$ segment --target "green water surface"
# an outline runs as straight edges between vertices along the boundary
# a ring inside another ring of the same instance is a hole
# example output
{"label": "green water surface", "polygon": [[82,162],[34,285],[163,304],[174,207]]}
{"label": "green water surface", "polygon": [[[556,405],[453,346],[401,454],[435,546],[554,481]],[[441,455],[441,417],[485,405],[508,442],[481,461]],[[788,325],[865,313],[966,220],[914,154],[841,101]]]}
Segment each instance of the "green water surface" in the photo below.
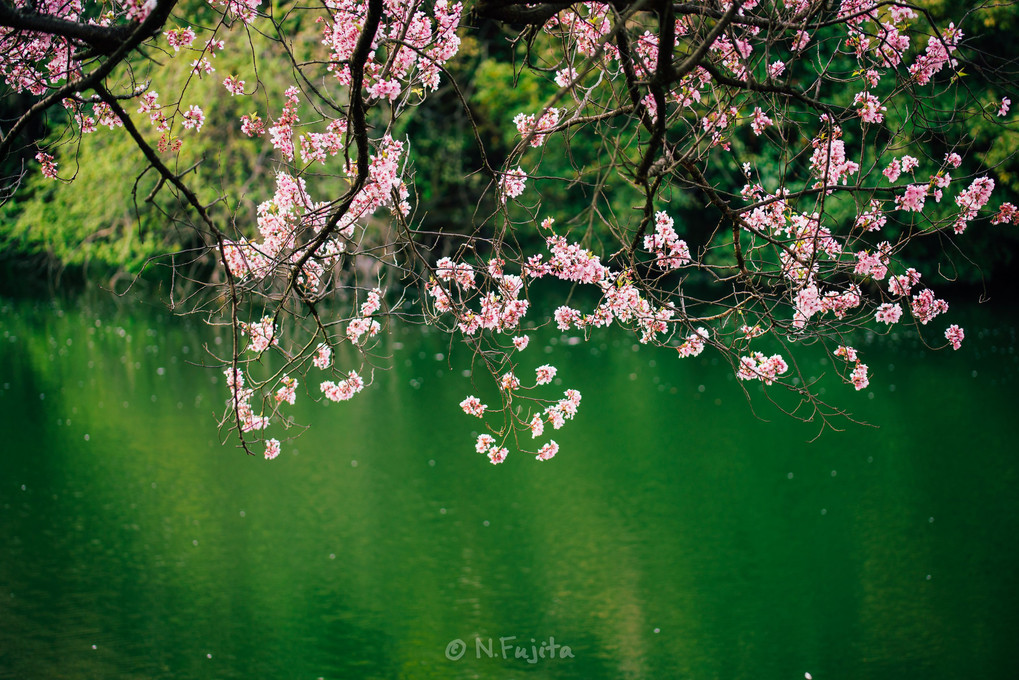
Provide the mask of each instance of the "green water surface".
{"label": "green water surface", "polygon": [[[462,373],[470,364],[437,335],[398,328],[386,342],[395,366],[353,401],[336,405],[299,401],[294,417],[313,426],[272,463],[221,445],[215,419],[227,398],[221,374],[192,366],[217,339],[214,330],[171,317],[159,307],[122,312],[102,306],[5,302],[0,331],[0,407],[5,441],[0,456],[0,678],[444,678],[712,679],[1009,678],[1019,677],[1019,578],[1016,410],[1019,401],[1014,315],[972,312],[963,351],[929,353],[913,340],[898,345],[859,339],[875,378],[864,393],[827,382],[824,396],[877,428],[840,421],[837,433],[783,417],[754,386],[750,405],[730,373],[709,355],[680,361],[674,351],[638,349],[620,332],[579,344],[555,334],[550,356],[536,339],[528,350],[534,363],[555,362],[564,385],[584,394],[578,418],[554,435],[563,450],[546,464],[515,452],[498,468],[472,450],[477,423],[456,406],[473,389]],[[555,638],[555,659],[532,653]]]}

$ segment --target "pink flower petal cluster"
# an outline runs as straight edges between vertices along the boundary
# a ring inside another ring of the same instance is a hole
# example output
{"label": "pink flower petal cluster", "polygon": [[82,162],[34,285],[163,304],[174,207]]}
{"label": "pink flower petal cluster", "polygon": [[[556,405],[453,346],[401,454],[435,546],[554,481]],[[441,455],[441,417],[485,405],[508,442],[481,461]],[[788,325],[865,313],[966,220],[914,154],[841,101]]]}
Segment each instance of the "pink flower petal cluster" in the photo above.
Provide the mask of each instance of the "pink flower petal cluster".
{"label": "pink flower petal cluster", "polygon": [[196,37],[195,31],[189,26],[181,28],[171,29],[163,32],[168,45],[174,49],[174,53],[183,48],[190,48]]}
{"label": "pink flower petal cluster", "polygon": [[55,161],[53,156],[44,152],[40,152],[35,155],[35,159],[41,164],[41,170],[44,177],[55,180],[58,176],[57,164]]}
{"label": "pink flower petal cluster", "polygon": [[[836,138],[820,139],[814,139],[812,144],[814,149],[810,161],[811,172],[820,179],[814,186],[819,187],[839,184],[859,171],[859,164],[847,159],[844,141]],[[832,127],[833,133],[841,134],[841,129]]]}
{"label": "pink flower petal cluster", "polygon": [[267,460],[274,460],[280,453],[280,443],[276,438],[265,440],[264,458]]}
{"label": "pink flower petal cluster", "polygon": [[[457,53],[461,42],[457,34],[463,8],[461,3],[452,4],[445,0],[437,0],[432,7],[432,16],[421,10],[419,5],[403,2],[384,2],[380,28],[373,38],[369,60],[364,69],[366,91],[370,97],[392,101],[417,87],[430,91],[436,90],[440,81],[441,67]],[[328,71],[333,72],[342,85],[351,85],[349,64],[361,34],[367,4],[362,0],[327,0],[326,4],[332,20],[323,22],[322,44],[330,50]],[[383,41],[387,43],[382,51]]]}
{"label": "pink flower petal cluster", "polygon": [[655,265],[665,269],[676,269],[691,262],[691,257],[689,249],[685,241],[678,238],[674,228],[673,219],[663,211],[659,211],[655,217],[655,233],[644,237],[644,247],[656,256]]}
{"label": "pink flower petal cluster", "polygon": [[294,159],[293,128],[300,120],[297,110],[299,103],[299,92],[298,88],[291,86],[284,93],[285,103],[281,115],[269,129],[270,140],[272,145],[286,160],[290,161]]}
{"label": "pink flower petal cluster", "polygon": [[505,173],[500,180],[500,200],[504,203],[510,199],[518,197],[524,192],[526,184],[527,176],[519,166],[518,167]]}
{"label": "pink flower petal cluster", "polygon": [[945,331],[945,337],[951,344],[954,350],[958,350],[961,346],[961,343],[965,337],[964,330],[954,323]]}
{"label": "pink flower petal cluster", "polygon": [[333,402],[337,402],[349,400],[364,388],[364,380],[355,372],[350,372],[347,378],[337,383],[330,381],[323,381],[320,385],[320,389],[326,398]]}
{"label": "pink flower petal cluster", "polygon": [[534,414],[531,420],[529,421],[528,426],[532,434],[532,438],[536,438],[542,435],[544,431],[544,423],[545,421],[541,414]]}
{"label": "pink flower petal cluster", "polygon": [[952,23],[942,31],[942,36],[930,36],[925,52],[917,57],[916,61],[909,67],[909,71],[919,85],[926,85],[934,75],[943,69],[946,65],[953,68],[957,65],[956,60],[951,58],[951,54],[956,50],[957,45],[963,34]]}
{"label": "pink flower petal cluster", "polygon": [[702,327],[698,327],[694,332],[689,334],[683,343],[676,348],[680,358],[695,357],[701,354],[705,348],[705,344],[710,338],[710,334],[708,330]]}
{"label": "pink flower petal cluster", "polygon": [[912,314],[921,324],[925,325],[934,318],[940,314],[948,311],[948,304],[943,300],[936,298],[932,290],[925,289],[912,298],[911,305]]}
{"label": "pink flower petal cluster", "polygon": [[1006,202],[1001,205],[998,212],[991,220],[991,224],[1014,223],[1019,223],[1019,210],[1015,205],[1010,202]]}
{"label": "pink flower petal cluster", "polygon": [[760,380],[766,385],[770,385],[788,370],[788,365],[780,354],[776,354],[769,357],[760,352],[755,352],[750,355],[741,357],[739,363],[737,374],[738,379],[746,381],[753,380]]}
{"label": "pink flower petal cluster", "polygon": [[924,207],[928,189],[927,185],[913,184],[906,187],[905,192],[900,196],[895,196],[895,205],[900,209],[909,212],[922,212]]}
{"label": "pink flower petal cluster", "polygon": [[875,320],[880,323],[884,323],[890,325],[898,322],[901,317],[902,311],[901,305],[897,303],[882,303],[877,309],[875,313]]}
{"label": "pink flower petal cluster", "polygon": [[278,344],[277,331],[276,325],[270,316],[265,316],[258,322],[249,324],[240,321],[239,326],[242,333],[249,335],[251,339],[248,349],[256,353],[260,354],[271,346]]}
{"label": "pink flower petal cluster", "polygon": [[538,452],[536,459],[540,461],[547,461],[554,457],[559,452],[559,445],[553,440],[551,440],[540,448]]}
{"label": "pink flower petal cluster", "polygon": [[475,288],[475,273],[474,269],[470,264],[464,263],[455,263],[450,257],[444,257],[437,261],[435,267],[436,276],[443,281],[452,281],[465,290],[470,290]]}
{"label": "pink flower petal cluster", "polygon": [[899,296],[904,296],[909,295],[911,290],[919,281],[921,277],[920,273],[914,268],[909,268],[904,275],[889,277],[889,290],[892,295]]}
{"label": "pink flower petal cluster", "polygon": [[241,132],[249,137],[253,137],[261,135],[265,133],[265,128],[264,121],[256,114],[244,115],[241,118]]}
{"label": "pink flower petal cluster", "polygon": [[332,349],[327,343],[320,343],[316,349],[313,359],[313,363],[316,368],[323,370],[327,369],[331,363]]}
{"label": "pink flower petal cluster", "polygon": [[507,372],[500,377],[500,386],[502,390],[509,392],[514,391],[520,388],[520,382],[513,372]]}
{"label": "pink flower petal cluster", "polygon": [[542,365],[536,369],[536,385],[543,385],[551,383],[557,372],[556,367],[549,365]]}
{"label": "pink flower petal cluster", "polygon": [[310,132],[301,134],[299,138],[299,148],[302,159],[306,162],[318,162],[324,165],[327,159],[338,155],[344,149],[344,137],[347,131],[347,121],[342,119],[336,119],[327,124],[326,132]]}
{"label": "pink flower petal cluster", "polygon": [[232,96],[243,95],[244,93],[245,82],[232,75],[225,77],[223,82],[223,86]]}
{"label": "pink flower petal cluster", "polygon": [[531,147],[541,147],[545,141],[546,134],[557,125],[563,112],[556,108],[550,108],[541,114],[536,122],[533,114],[518,114],[514,117],[513,122],[521,136],[526,139]]}
{"label": "pink flower petal cluster", "polygon": [[459,403],[459,405],[466,415],[472,415],[481,418],[488,407],[480,401],[480,399],[474,396],[469,396]]}
{"label": "pink flower petal cluster", "polygon": [[296,403],[296,389],[298,385],[297,380],[286,375],[281,379],[281,386],[275,394],[276,401],[279,403],[285,402],[292,405]]}
{"label": "pink flower petal cluster", "polygon": [[381,327],[379,323],[373,319],[365,318],[354,318],[348,325],[346,333],[347,338],[355,344],[361,342],[362,336],[373,337],[380,333]]}
{"label": "pink flower petal cluster", "polygon": [[835,352],[835,356],[846,360],[848,363],[853,364],[853,368],[848,381],[858,392],[869,385],[868,366],[860,361],[856,350],[850,346],[839,346]]}
{"label": "pink flower petal cluster", "polygon": [[850,381],[854,386],[857,391],[859,391],[869,386],[868,367],[867,365],[861,362],[857,362],[852,372]]}
{"label": "pink flower petal cluster", "polygon": [[227,368],[224,372],[227,379],[227,385],[231,393],[231,399],[229,404],[240,424],[241,431],[245,433],[266,428],[271,421],[268,417],[254,414],[250,401],[254,394],[254,391],[245,387],[245,379],[240,369]]}
{"label": "pink flower petal cluster", "polygon": [[871,276],[876,280],[882,280],[886,275],[889,262],[889,252],[892,245],[888,242],[882,242],[878,247],[877,252],[860,251],[856,253],[857,262],[854,269],[855,274],[866,276]]}
{"label": "pink flower petal cluster", "polygon": [[191,105],[187,111],[183,113],[182,126],[186,129],[192,129],[197,132],[201,129],[205,121],[205,114],[199,106]]}
{"label": "pink flower petal cluster", "polygon": [[858,107],[857,112],[864,123],[870,123],[877,124],[883,122],[884,118],[884,113],[887,109],[874,95],[869,92],[858,92],[854,99],[854,104]]}
{"label": "pink flower petal cluster", "polygon": [[544,414],[545,419],[552,424],[554,429],[560,429],[568,420],[572,420],[576,414],[581,400],[581,395],[577,390],[569,389],[564,393],[565,397],[561,399],[555,404],[550,406],[545,409]]}
{"label": "pink flower petal cluster", "polygon": [[984,207],[988,202],[995,185],[994,180],[985,176],[975,179],[967,189],[960,193],[955,200],[957,205],[962,209],[953,227],[955,234],[962,234],[968,226],[968,222],[976,217],[980,209]]}
{"label": "pink flower petal cluster", "polygon": [[772,119],[766,115],[760,107],[755,107],[753,113],[751,125],[753,133],[757,136],[761,135],[766,127],[773,125]]}
{"label": "pink flower petal cluster", "polygon": [[854,224],[854,227],[865,231],[878,231],[886,225],[887,221],[887,217],[882,210],[880,201],[876,200],[871,200],[866,211],[859,214]]}

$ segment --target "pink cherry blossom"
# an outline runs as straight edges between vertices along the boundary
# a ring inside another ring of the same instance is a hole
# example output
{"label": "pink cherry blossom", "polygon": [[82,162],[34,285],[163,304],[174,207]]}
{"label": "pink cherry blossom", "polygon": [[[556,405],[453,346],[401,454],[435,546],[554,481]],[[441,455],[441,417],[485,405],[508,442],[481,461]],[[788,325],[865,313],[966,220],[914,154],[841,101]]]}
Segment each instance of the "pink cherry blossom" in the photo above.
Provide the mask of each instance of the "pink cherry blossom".
{"label": "pink cherry blossom", "polygon": [[511,372],[507,372],[500,377],[500,384],[501,388],[506,391],[513,391],[520,388],[520,380]]}
{"label": "pink cherry blossom", "polygon": [[875,124],[883,122],[884,118],[884,113],[887,109],[875,96],[868,92],[861,92],[856,94],[854,100],[854,104],[858,106],[857,112],[864,123],[871,123]]}
{"label": "pink cherry blossom", "polygon": [[40,162],[43,176],[49,179],[58,179],[57,163],[54,161],[54,157],[47,153],[43,152],[40,152],[35,155],[35,159]]}
{"label": "pink cherry blossom", "polygon": [[909,294],[913,286],[917,284],[922,276],[914,268],[909,268],[904,275],[889,277],[889,290],[893,295],[900,296],[905,296]]}
{"label": "pink cherry blossom", "polygon": [[936,298],[932,290],[925,289],[912,298],[911,305],[912,314],[921,324],[925,325],[934,318],[939,315],[948,311],[948,305],[945,301]]}
{"label": "pink cherry blossom", "polygon": [[554,82],[560,87],[567,87],[571,82],[577,78],[577,71],[572,68],[557,70]]}
{"label": "pink cherry blossom", "polygon": [[857,391],[864,389],[869,386],[868,367],[866,364],[857,362],[851,375],[851,382]]}
{"label": "pink cherry blossom", "polygon": [[167,30],[164,34],[170,47],[176,52],[183,48],[186,48],[191,46],[196,37],[194,30],[190,27],[183,27],[185,28]]}
{"label": "pink cherry blossom", "polygon": [[500,200],[504,203],[509,199],[518,197],[524,192],[527,176],[519,166],[518,167],[504,174],[500,180]]}
{"label": "pink cherry blossom", "polygon": [[299,382],[295,379],[285,375],[281,380],[281,386],[276,392],[275,397],[277,402],[285,402],[292,405],[296,403],[296,388]]}
{"label": "pink cherry blossom", "polygon": [[467,415],[473,415],[477,417],[482,417],[487,407],[487,406],[481,403],[480,399],[474,396],[469,396],[459,403],[461,408]]}
{"label": "pink cherry blossom", "polygon": [[903,195],[894,197],[896,206],[905,211],[922,212],[927,194],[927,189],[926,185],[914,184],[908,186]]}
{"label": "pink cherry blossom", "polygon": [[238,95],[243,95],[244,93],[245,82],[231,75],[224,79],[223,84],[224,88],[233,96]]}
{"label": "pink cherry blossom", "polygon": [[836,350],[834,355],[843,358],[849,362],[858,362],[858,357],[857,352],[852,346],[839,346]]}
{"label": "pink cherry blossom", "polygon": [[269,460],[274,460],[280,453],[280,442],[276,439],[268,439],[265,443],[264,459]]}
{"label": "pink cherry blossom", "polygon": [[252,114],[253,115],[245,115],[241,117],[241,131],[249,137],[253,137],[261,135],[265,132],[264,122],[256,115]]}
{"label": "pink cherry blossom", "polygon": [[875,320],[880,323],[893,324],[899,321],[902,313],[901,305],[897,303],[884,303],[879,306],[875,314]]}
{"label": "pink cherry blossom", "polygon": [[192,129],[197,132],[201,129],[205,120],[205,114],[199,106],[191,105],[187,111],[183,115],[182,126],[186,129]]}
{"label": "pink cherry blossom", "polygon": [[536,438],[542,435],[544,430],[544,420],[541,415],[535,414],[529,422],[528,427],[532,434],[532,438]]}
{"label": "pink cherry blossom", "polygon": [[242,332],[250,336],[251,340],[248,348],[255,353],[262,353],[272,345],[278,344],[278,339],[276,333],[276,326],[272,318],[268,316],[264,316],[258,323],[247,324],[242,322],[240,326]]}
{"label": "pink cherry blossom", "polygon": [[759,352],[755,352],[750,355],[741,357],[737,371],[737,377],[741,380],[760,380],[766,385],[771,385],[779,376],[788,371],[788,366],[782,356],[777,354],[768,357]]}
{"label": "pink cherry blossom", "polygon": [[536,369],[536,385],[542,385],[551,383],[555,376],[557,371],[556,367],[548,365],[543,365]]}
{"label": "pink cherry blossom", "polygon": [[1019,210],[1014,204],[1007,202],[1001,205],[998,212],[991,220],[991,224],[1014,223],[1019,223]]}
{"label": "pink cherry blossom", "polygon": [[755,107],[753,114],[751,126],[753,133],[758,136],[761,135],[766,127],[773,125],[772,119],[766,115],[760,107]]}
{"label": "pink cherry blossom", "polygon": [[331,360],[332,350],[330,346],[324,343],[322,343],[317,346],[313,361],[314,367],[324,370],[330,366]]}
{"label": "pink cherry blossom", "polygon": [[975,179],[967,189],[960,193],[955,200],[961,211],[953,227],[955,233],[960,234],[964,232],[970,220],[974,219],[978,213],[988,202],[995,185],[994,180],[985,176]]}
{"label": "pink cherry blossom", "polygon": [[535,458],[540,461],[547,461],[554,457],[559,452],[559,445],[554,440],[550,440],[549,442],[542,446]]}
{"label": "pink cherry blossom", "polygon": [[520,135],[529,141],[530,146],[538,147],[543,145],[546,137],[545,133],[556,126],[562,113],[558,108],[550,108],[541,115],[535,123],[535,116],[521,113],[516,116],[513,121]]}
{"label": "pink cherry blossom", "polygon": [[945,331],[945,337],[951,344],[954,350],[958,350],[960,348],[962,341],[965,337],[964,330],[954,323]]}
{"label": "pink cherry blossom", "polygon": [[691,254],[685,241],[679,239],[673,227],[674,221],[664,212],[657,212],[655,219],[655,233],[644,237],[644,248],[656,255],[656,264],[665,269],[673,269],[678,268],[691,262]]}
{"label": "pink cherry blossom", "polygon": [[882,174],[884,174],[888,181],[894,183],[899,177],[902,171],[901,163],[899,159],[893,159],[889,165],[885,169]]}

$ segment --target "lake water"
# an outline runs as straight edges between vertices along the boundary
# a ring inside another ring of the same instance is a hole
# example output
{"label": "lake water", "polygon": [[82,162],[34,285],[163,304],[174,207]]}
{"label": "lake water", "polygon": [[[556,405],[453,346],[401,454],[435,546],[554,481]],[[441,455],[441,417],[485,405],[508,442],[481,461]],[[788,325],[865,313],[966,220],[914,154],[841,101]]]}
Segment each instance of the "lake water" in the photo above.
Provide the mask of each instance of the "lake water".
{"label": "lake water", "polygon": [[473,450],[472,421],[456,405],[472,390],[461,374],[470,358],[448,353],[441,336],[403,329],[389,341],[395,366],[350,403],[298,405],[297,419],[313,426],[271,463],[220,444],[214,421],[226,398],[221,374],[190,366],[216,338],[210,329],[170,317],[157,306],[120,311],[104,305],[3,302],[0,342],[0,405],[5,439],[0,458],[0,678],[433,678],[722,679],[1013,678],[1019,676],[1018,494],[1016,317],[983,312],[952,318],[968,330],[962,351],[925,354],[914,341],[896,349],[876,340],[865,347],[875,377],[865,393],[831,384],[825,396],[878,428],[842,421],[843,432],[826,431],[780,416],[754,388],[755,417],[735,380],[707,356],[679,361],[671,351],[632,350],[633,339],[616,332],[580,345],[555,336],[559,375],[585,395],[577,419],[555,435],[563,450],[547,464],[515,452],[497,468]]}

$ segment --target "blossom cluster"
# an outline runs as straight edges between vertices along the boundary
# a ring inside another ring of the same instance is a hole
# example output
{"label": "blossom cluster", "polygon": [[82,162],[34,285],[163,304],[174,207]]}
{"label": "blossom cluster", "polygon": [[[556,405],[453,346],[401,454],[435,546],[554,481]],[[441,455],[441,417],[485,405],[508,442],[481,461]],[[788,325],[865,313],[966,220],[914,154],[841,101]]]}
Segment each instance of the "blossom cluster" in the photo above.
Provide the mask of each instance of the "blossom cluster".
{"label": "blossom cluster", "polygon": [[839,346],[834,353],[836,357],[840,357],[853,366],[849,379],[849,382],[854,386],[857,391],[864,389],[869,385],[868,366],[860,361],[857,351],[852,346]]}
{"label": "blossom cluster", "polygon": [[780,354],[775,354],[769,357],[760,352],[755,352],[747,356],[740,357],[739,363],[736,375],[739,379],[744,381],[759,380],[766,385],[770,385],[784,373],[788,371],[788,365]]}
{"label": "blossom cluster", "polygon": [[656,255],[656,264],[660,267],[666,269],[676,269],[691,262],[691,254],[685,241],[681,240],[675,232],[673,219],[663,211],[659,211],[655,217],[655,233],[644,237],[644,248]]}

